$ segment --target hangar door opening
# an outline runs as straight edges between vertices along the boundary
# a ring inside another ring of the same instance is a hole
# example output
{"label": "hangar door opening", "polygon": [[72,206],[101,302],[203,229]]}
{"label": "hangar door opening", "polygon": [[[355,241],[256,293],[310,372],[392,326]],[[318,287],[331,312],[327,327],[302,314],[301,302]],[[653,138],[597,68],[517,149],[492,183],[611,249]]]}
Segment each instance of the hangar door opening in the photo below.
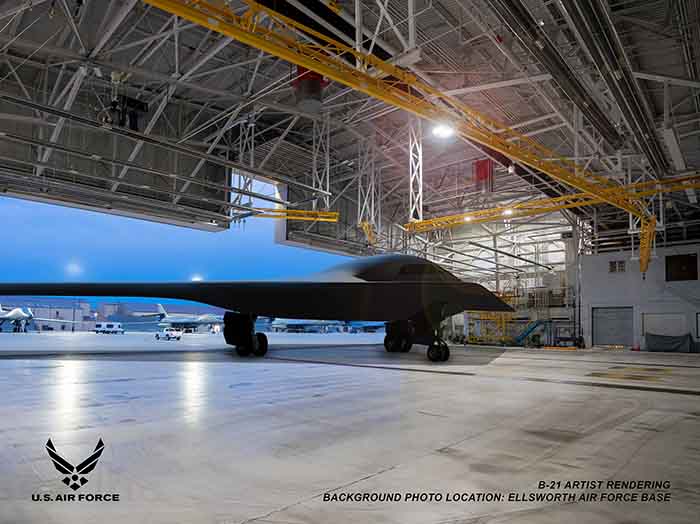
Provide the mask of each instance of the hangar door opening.
{"label": "hangar door opening", "polygon": [[614,345],[633,346],[633,307],[600,307],[592,309],[592,323],[593,345]]}

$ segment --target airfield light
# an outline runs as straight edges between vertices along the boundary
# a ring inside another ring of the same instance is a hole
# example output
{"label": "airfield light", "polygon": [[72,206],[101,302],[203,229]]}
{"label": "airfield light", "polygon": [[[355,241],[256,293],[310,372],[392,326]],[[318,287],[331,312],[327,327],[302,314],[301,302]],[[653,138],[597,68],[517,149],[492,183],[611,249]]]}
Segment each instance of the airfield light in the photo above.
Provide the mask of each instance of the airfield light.
{"label": "airfield light", "polygon": [[508,208],[503,211],[503,215],[507,216],[511,216],[513,213],[513,209],[509,208]]}

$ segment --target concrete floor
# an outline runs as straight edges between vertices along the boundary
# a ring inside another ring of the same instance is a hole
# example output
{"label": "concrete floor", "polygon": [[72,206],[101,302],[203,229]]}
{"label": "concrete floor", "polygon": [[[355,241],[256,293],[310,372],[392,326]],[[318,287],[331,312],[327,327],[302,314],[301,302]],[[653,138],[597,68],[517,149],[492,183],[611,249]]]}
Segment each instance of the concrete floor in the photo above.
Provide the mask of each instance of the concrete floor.
{"label": "concrete floor", "polygon": [[[453,348],[453,360],[443,364],[428,364],[421,347],[408,354],[387,354],[378,346],[272,348],[268,359],[241,359],[223,351],[219,340],[201,351],[58,356],[8,356],[12,344],[5,343],[0,350],[0,523],[132,522],[137,523],[450,523],[697,523],[700,510],[700,356],[591,351],[576,352]],[[537,492],[538,481],[601,480],[670,480],[671,503],[433,502],[323,502],[324,492],[495,492],[503,494]],[[69,494],[43,448],[50,436],[59,453],[75,463],[87,457],[101,437],[106,448],[88,483],[76,493],[120,493],[120,502],[32,502],[32,494]],[[147,350],[151,341],[125,349]]]}

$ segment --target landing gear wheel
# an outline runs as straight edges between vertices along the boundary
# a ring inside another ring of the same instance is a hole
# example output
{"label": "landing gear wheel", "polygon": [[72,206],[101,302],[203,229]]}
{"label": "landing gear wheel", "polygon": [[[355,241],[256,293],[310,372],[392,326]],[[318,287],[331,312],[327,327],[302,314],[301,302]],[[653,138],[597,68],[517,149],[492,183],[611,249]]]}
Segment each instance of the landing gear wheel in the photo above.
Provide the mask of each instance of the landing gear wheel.
{"label": "landing gear wheel", "polygon": [[428,347],[427,351],[427,355],[428,359],[432,362],[438,362],[442,361],[443,351],[441,347],[438,342],[432,342]]}
{"label": "landing gear wheel", "polygon": [[405,353],[409,352],[411,349],[412,345],[412,341],[410,337],[406,337],[401,340],[401,345],[400,352]]}
{"label": "landing gear wheel", "polygon": [[250,355],[251,353],[251,348],[247,346],[241,345],[237,345],[239,346],[236,346],[235,350],[238,356],[242,357],[246,357]]}
{"label": "landing gear wheel", "polygon": [[442,356],[441,361],[444,362],[448,361],[450,357],[450,350],[447,344],[448,343],[443,342],[441,343],[442,347]]}
{"label": "landing gear wheel", "polygon": [[257,344],[255,346],[252,351],[254,356],[258,357],[262,357],[267,353],[268,347],[268,339],[264,333],[256,333],[255,336],[257,340]]}
{"label": "landing gear wheel", "polygon": [[428,346],[427,355],[428,359],[432,362],[444,362],[449,360],[450,355],[450,351],[448,345],[443,341],[435,341]]}
{"label": "landing gear wheel", "polygon": [[402,338],[396,337],[392,337],[386,336],[384,342],[385,347],[386,351],[392,353],[396,352],[400,352],[402,348]]}

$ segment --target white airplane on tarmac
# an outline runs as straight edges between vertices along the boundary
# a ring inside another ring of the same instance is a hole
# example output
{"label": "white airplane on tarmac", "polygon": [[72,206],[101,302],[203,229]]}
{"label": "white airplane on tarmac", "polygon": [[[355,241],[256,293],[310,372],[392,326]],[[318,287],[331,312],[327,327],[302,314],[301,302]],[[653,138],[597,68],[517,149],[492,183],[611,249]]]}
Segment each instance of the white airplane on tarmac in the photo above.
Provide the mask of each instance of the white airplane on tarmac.
{"label": "white airplane on tarmac", "polygon": [[13,332],[26,332],[28,324],[33,321],[50,322],[73,324],[78,322],[59,319],[41,318],[35,317],[30,307],[26,307],[26,311],[21,308],[17,307],[6,311],[0,304],[0,330],[6,321],[12,323],[13,327]]}
{"label": "white airplane on tarmac", "polygon": [[169,326],[183,328],[195,328],[201,325],[206,325],[223,324],[223,316],[212,314],[193,315],[187,314],[169,314],[161,304],[157,304],[157,313],[136,313],[135,316],[142,318],[153,318],[158,320],[158,326]]}

